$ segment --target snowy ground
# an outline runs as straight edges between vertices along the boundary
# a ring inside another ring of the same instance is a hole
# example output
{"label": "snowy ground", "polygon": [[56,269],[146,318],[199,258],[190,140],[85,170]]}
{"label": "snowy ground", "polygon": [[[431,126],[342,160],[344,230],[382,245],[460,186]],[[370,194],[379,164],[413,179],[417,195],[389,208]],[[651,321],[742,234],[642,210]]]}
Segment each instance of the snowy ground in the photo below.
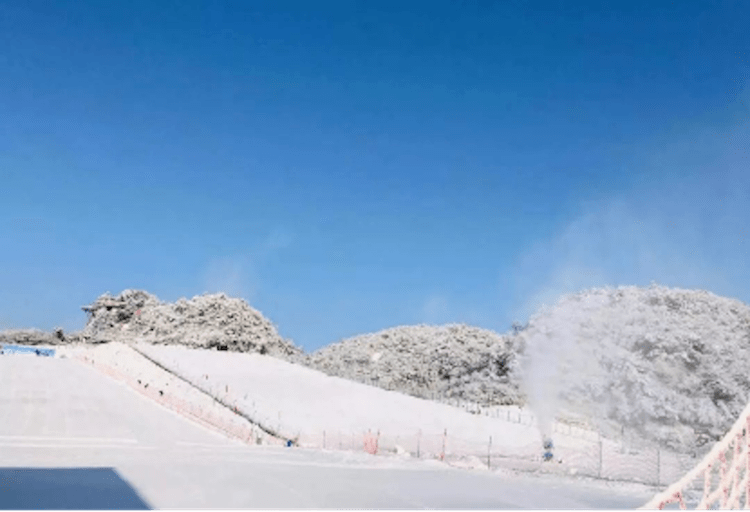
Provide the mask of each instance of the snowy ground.
{"label": "snowy ground", "polygon": [[[669,453],[628,449],[613,441],[599,438],[598,433],[558,424],[554,433],[556,464],[541,462],[541,434],[532,414],[512,406],[493,417],[472,414],[454,407],[401,394],[327,375],[309,368],[265,356],[138,343],[134,347],[173,372],[237,408],[252,418],[291,439],[298,438],[301,446],[362,451],[365,433],[379,434],[380,454],[398,454],[402,457],[436,458],[445,450],[445,460],[456,466],[482,470],[487,468],[488,458],[491,467],[563,475],[586,475],[664,485],[678,479],[698,461]],[[508,421],[508,417],[526,422]]]}
{"label": "snowy ground", "polygon": [[[602,483],[584,479],[564,479],[550,475],[534,477],[501,471],[462,471],[436,461],[377,457],[354,452],[242,445],[188,421],[87,365],[69,357],[73,351],[63,350],[64,359],[17,355],[0,357],[0,399],[5,417],[0,426],[0,508],[297,508],[444,508],[483,509],[558,508],[636,508],[652,496],[655,490],[644,486]],[[75,348],[98,358],[128,353],[117,346]],[[144,378],[151,378],[143,363],[141,371]]]}
{"label": "snowy ground", "polygon": [[416,398],[327,375],[309,368],[266,356],[194,349],[176,346],[136,344],[136,348],[177,374],[218,396],[290,438],[299,437],[301,444],[322,445],[324,432],[329,447],[352,447],[351,435],[355,436],[354,445],[360,444],[362,434],[369,431],[381,433],[381,443],[398,443],[407,451],[416,453],[419,438],[421,453],[437,454],[442,450],[443,432],[447,431],[447,451],[470,449],[485,454],[490,436],[496,449],[519,455],[539,455],[542,434],[533,426],[515,424],[489,417],[473,415],[450,406]]}

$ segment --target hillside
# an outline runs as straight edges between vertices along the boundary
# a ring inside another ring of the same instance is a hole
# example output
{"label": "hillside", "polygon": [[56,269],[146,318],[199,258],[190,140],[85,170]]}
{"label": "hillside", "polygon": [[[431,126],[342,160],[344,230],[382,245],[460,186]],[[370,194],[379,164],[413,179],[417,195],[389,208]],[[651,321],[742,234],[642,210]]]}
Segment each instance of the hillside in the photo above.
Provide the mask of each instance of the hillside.
{"label": "hillside", "polygon": [[624,436],[632,442],[652,441],[682,452],[699,453],[721,437],[750,399],[750,305],[701,290],[686,290],[654,285],[647,287],[594,288],[561,297],[557,303],[534,314],[525,328],[504,334],[461,324],[437,326],[417,325],[396,327],[343,340],[308,354],[280,336],[273,323],[241,299],[230,298],[223,294],[204,295],[167,304],[145,291],[127,290],[116,296],[105,294],[84,309],[90,318],[82,333],[4,331],[0,341],[32,344],[103,343],[114,341],[175,345],[269,355],[354,381],[430,400],[474,402],[486,406],[514,405],[531,407],[538,419],[540,428],[545,431],[553,418],[563,415],[585,416],[609,437]]}
{"label": "hillside", "polygon": [[418,325],[397,327],[348,339],[325,347],[309,355],[306,364],[325,373],[427,399],[458,399],[492,405],[523,404],[523,399],[519,389],[520,377],[517,373],[517,348],[513,337],[499,334],[489,330],[459,324],[439,326]]}
{"label": "hillside", "polygon": [[680,450],[702,451],[703,446],[720,438],[747,403],[750,393],[750,307],[740,301],[721,297],[705,291],[676,289],[653,285],[647,288],[629,287],[594,289],[562,297],[554,306],[539,312],[530,319],[528,328],[518,335],[523,385],[530,403],[542,420],[560,408],[571,408],[596,418],[613,420],[629,437],[653,440]]}
{"label": "hillside", "polygon": [[280,336],[275,326],[258,311],[251,307],[242,299],[228,297],[224,294],[206,294],[170,303],[161,301],[155,296],[142,290],[126,290],[116,296],[105,294],[83,309],[89,316],[86,327],[72,338],[89,343],[102,343],[112,341],[130,341],[136,339],[155,344],[174,344],[197,348],[214,348],[218,350],[253,352],[294,360],[302,355],[302,350]]}
{"label": "hillside", "polygon": [[649,440],[682,452],[699,453],[723,435],[750,398],[750,307],[742,302],[698,290],[683,290],[654,285],[648,288],[630,287],[592,289],[561,297],[557,303],[534,314],[524,330],[501,335],[491,331],[463,325],[431,326],[404,326],[351,338],[318,350],[308,357],[307,364],[328,374],[398,391],[414,396],[441,400],[458,398],[486,405],[503,404],[530,405],[544,431],[553,418],[568,413],[589,417],[607,436],[623,436],[634,444]]}

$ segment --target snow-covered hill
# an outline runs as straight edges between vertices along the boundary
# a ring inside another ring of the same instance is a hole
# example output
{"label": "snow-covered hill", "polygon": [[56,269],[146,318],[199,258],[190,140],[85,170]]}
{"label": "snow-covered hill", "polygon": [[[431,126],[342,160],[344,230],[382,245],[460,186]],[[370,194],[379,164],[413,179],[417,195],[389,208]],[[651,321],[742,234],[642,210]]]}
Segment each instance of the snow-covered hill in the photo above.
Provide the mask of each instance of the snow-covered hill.
{"label": "snow-covered hill", "polygon": [[597,433],[557,424],[554,435],[556,459],[551,463],[542,462],[542,434],[528,410],[507,406],[510,422],[504,413],[492,417],[470,414],[458,408],[327,375],[315,370],[267,356],[138,343],[132,346],[158,364],[240,411],[247,417],[286,438],[296,439],[304,447],[362,451],[365,432],[379,437],[379,453],[435,459],[442,453],[449,464],[475,469],[486,469],[490,453],[493,468],[598,476],[618,480],[630,480],[652,483],[672,481],[692,467],[696,461],[663,450],[658,454],[655,450],[627,451],[615,440],[600,438]]}
{"label": "snow-covered hill", "polygon": [[519,388],[520,376],[517,372],[517,347],[512,336],[498,334],[490,330],[458,324],[438,326],[421,325],[397,327],[348,339],[322,348],[307,357],[307,365],[329,374],[427,399],[459,399],[490,405],[521,405],[523,401]]}
{"label": "snow-covered hill", "polygon": [[708,443],[718,440],[732,424],[750,397],[750,307],[739,301],[720,297],[705,291],[674,289],[653,285],[647,288],[627,287],[588,290],[561,298],[557,304],[533,316],[527,329],[518,336],[522,353],[521,374],[530,405],[540,417],[551,416],[561,408],[573,409],[595,418],[613,420],[629,437],[649,439],[682,451],[703,451]]}
{"label": "snow-covered hill", "polygon": [[750,397],[750,306],[700,290],[683,290],[654,285],[646,288],[632,287],[592,289],[561,297],[557,304],[535,313],[524,330],[501,335],[490,331],[461,325],[400,327],[356,337],[325,347],[309,356],[308,364],[327,373],[421,397],[442,399],[456,397],[488,405],[494,403],[529,405],[539,418],[542,430],[556,416],[567,411],[591,417],[607,436],[624,435],[632,442],[651,441],[683,452],[701,452],[725,433]]}
{"label": "snow-covered hill", "polygon": [[104,295],[86,308],[90,319],[82,333],[7,332],[12,341],[60,343],[117,341],[177,345],[270,355],[335,376],[420,398],[442,401],[463,400],[489,406],[515,405],[531,407],[545,432],[553,418],[569,413],[589,418],[608,438],[623,435],[633,441],[652,441],[683,452],[700,453],[721,437],[750,398],[750,306],[700,290],[686,290],[655,286],[590,289],[562,297],[557,303],[534,314],[524,329],[503,334],[462,324],[438,326],[401,326],[344,340],[307,355],[279,335],[273,323],[243,301],[220,294],[200,296],[167,304],[144,291],[126,290],[117,296]]}

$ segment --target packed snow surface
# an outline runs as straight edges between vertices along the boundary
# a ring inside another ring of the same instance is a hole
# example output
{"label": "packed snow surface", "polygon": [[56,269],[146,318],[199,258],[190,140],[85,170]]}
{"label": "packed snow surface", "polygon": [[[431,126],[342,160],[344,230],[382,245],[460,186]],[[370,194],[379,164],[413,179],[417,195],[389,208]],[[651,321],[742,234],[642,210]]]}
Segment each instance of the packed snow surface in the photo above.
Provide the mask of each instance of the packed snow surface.
{"label": "packed snow surface", "polygon": [[244,411],[251,417],[288,437],[322,446],[324,433],[331,448],[340,442],[351,449],[353,434],[356,447],[360,448],[363,433],[370,431],[374,434],[380,431],[382,440],[389,439],[393,444],[399,436],[405,450],[416,452],[417,439],[421,435],[421,451],[437,453],[441,450],[444,432],[448,431],[449,449],[458,450],[463,442],[463,451],[471,449],[480,453],[486,452],[488,437],[494,435],[496,447],[504,447],[517,453],[538,456],[541,444],[540,433],[533,426],[511,423],[484,416],[477,416],[449,406],[327,375],[309,368],[256,354],[242,354],[136,343],[134,347],[171,371]]}
{"label": "packed snow surface", "polygon": [[[379,453],[399,458],[442,458],[451,465],[474,470],[487,470],[488,456],[492,456],[492,466],[525,471],[599,476],[604,478],[652,483],[673,481],[695,465],[696,460],[668,452],[624,450],[616,441],[600,438],[597,433],[559,424],[554,436],[556,460],[550,463],[542,462],[542,434],[529,412],[515,407],[507,421],[505,413],[494,417],[470,414],[458,408],[326,375],[321,372],[266,356],[144,344],[134,344],[135,348],[163,367],[189,381],[260,424],[288,439],[294,439],[304,447],[363,451],[366,435],[378,436]],[[514,422],[516,415],[525,421]]]}

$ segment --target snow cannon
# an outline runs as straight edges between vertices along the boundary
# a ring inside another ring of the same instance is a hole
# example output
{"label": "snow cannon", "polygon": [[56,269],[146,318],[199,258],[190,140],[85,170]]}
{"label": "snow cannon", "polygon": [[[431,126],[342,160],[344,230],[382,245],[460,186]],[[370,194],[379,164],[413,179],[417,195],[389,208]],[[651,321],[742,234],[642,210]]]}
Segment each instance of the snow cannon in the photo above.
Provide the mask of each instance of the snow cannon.
{"label": "snow cannon", "polygon": [[546,438],[543,442],[543,448],[544,450],[542,458],[546,462],[552,461],[554,458],[553,450],[554,446],[553,442],[550,438]]}

